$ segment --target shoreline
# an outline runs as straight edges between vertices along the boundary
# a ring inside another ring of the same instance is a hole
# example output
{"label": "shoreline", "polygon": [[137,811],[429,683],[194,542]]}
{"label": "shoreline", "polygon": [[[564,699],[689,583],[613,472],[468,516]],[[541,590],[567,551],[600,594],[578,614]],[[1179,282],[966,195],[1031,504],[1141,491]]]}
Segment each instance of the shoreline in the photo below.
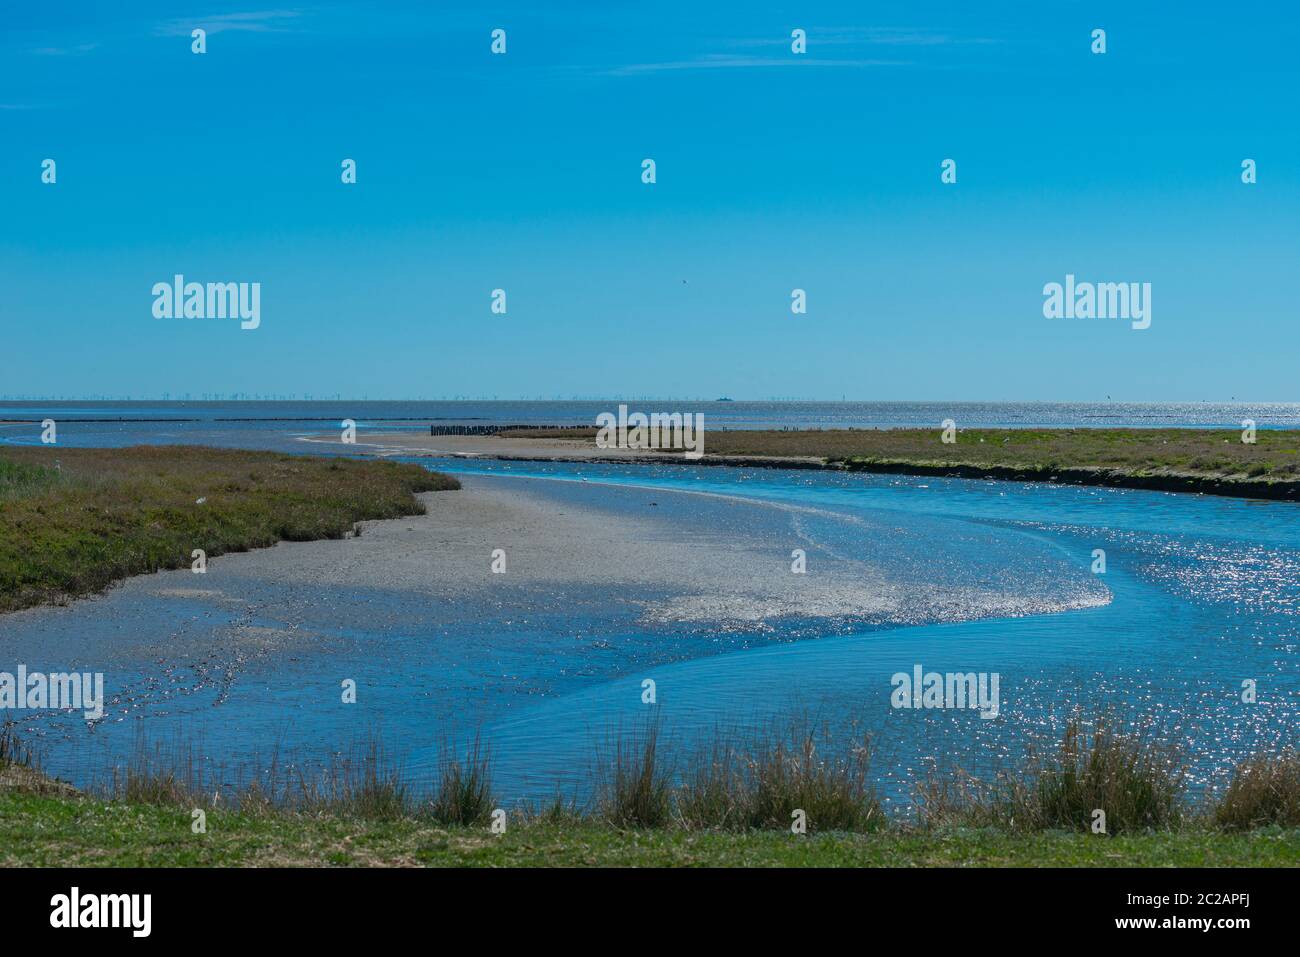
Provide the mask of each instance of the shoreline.
{"label": "shoreline", "polygon": [[[171,602],[216,608],[256,603],[261,635],[302,625],[307,602],[298,591],[303,588],[368,589],[417,602],[421,622],[455,623],[454,608],[435,614],[422,604],[432,597],[462,603],[487,602],[490,609],[509,596],[541,608],[549,600],[565,607],[586,589],[600,584],[590,570],[619,583],[619,597],[605,596],[609,622],[637,620],[657,625],[729,627],[739,636],[762,633],[773,622],[785,619],[834,623],[861,620],[898,625],[914,623],[922,607],[945,604],[944,592],[928,581],[880,574],[881,556],[868,551],[851,557],[821,556],[815,581],[790,575],[784,549],[774,561],[770,541],[781,534],[811,551],[826,547],[800,523],[835,514],[818,508],[690,489],[666,489],[599,482],[569,483],[523,476],[466,476],[452,496],[438,490],[414,493],[421,512],[358,521],[351,535],[277,541],[266,546],[211,554],[205,577],[197,581],[188,567],[152,569],[118,579],[105,590],[4,612],[16,636],[32,640],[33,650],[51,639],[40,626],[56,624],[47,612],[60,608],[61,629],[82,615],[152,621],[140,608],[170,613]],[[1054,594],[1028,612],[1019,593],[1008,589],[983,593],[987,604],[959,621],[1063,612],[1110,603],[1109,594],[1078,600]],[[731,528],[725,542],[681,533],[683,514],[721,523],[743,514],[742,529]],[[488,568],[494,548],[508,545],[510,575],[497,577]],[[242,624],[221,631],[235,645],[247,643]],[[354,621],[335,607],[332,621],[363,627],[368,611]],[[87,621],[74,627],[82,635],[94,631]]]}
{"label": "shoreline", "polygon": [[[1137,469],[1097,465],[985,464],[909,459],[753,454],[704,453],[702,458],[687,460],[681,452],[652,452],[624,449],[598,449],[584,438],[509,435],[485,436],[428,436],[416,432],[361,436],[355,448],[376,450],[362,454],[384,457],[396,455],[425,458],[467,458],[503,461],[641,465],[661,465],[809,470],[1055,484],[1209,495],[1254,500],[1300,502],[1300,478],[1281,480],[1212,472],[1197,473],[1164,466]],[[310,435],[298,441],[342,445],[337,439]]]}
{"label": "shoreline", "polygon": [[372,460],[293,456],[282,453],[185,445],[79,449],[53,446],[4,446],[0,460],[0,614],[65,603],[104,592],[123,580],[166,570],[205,568],[208,559],[272,546],[280,542],[341,539],[352,536],[360,522],[420,514],[424,508],[417,494],[459,488],[459,482],[419,466]]}

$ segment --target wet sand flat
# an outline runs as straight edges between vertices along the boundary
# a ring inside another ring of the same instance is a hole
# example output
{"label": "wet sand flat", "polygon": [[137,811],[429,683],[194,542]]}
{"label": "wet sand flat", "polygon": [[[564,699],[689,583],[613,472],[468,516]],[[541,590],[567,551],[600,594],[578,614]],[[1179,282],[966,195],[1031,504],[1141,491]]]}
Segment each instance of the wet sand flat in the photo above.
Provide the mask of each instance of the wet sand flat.
{"label": "wet sand flat", "polygon": [[[427,515],[363,524],[358,538],[297,543],[212,558],[203,576],[182,569],[129,579],[102,596],[55,608],[29,609],[0,617],[0,655],[29,665],[138,673],[152,695],[176,686],[231,682],[246,668],[410,643],[455,664],[473,664],[485,655],[562,648],[577,632],[604,646],[615,636],[637,631],[636,655],[671,658],[698,653],[681,631],[709,635],[709,643],[765,641],[782,621],[822,622],[817,631],[859,624],[910,623],[1039,613],[1106,603],[1107,590],[1028,539],[973,527],[954,536],[950,523],[919,522],[907,528],[840,513],[716,495],[536,479],[466,476],[463,490],[423,494]],[[1009,556],[1030,549],[1035,556],[1012,575],[994,560],[987,575],[951,577],[962,549],[995,556],[1000,549]],[[792,551],[805,552],[809,572],[792,572]],[[492,573],[493,552],[504,551],[506,573]]]}

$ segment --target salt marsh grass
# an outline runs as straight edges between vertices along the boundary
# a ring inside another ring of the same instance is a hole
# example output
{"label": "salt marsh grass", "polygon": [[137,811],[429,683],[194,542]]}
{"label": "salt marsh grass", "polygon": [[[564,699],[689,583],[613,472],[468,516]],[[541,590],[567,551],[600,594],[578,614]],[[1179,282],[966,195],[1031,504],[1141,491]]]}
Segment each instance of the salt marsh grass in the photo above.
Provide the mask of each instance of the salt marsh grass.
{"label": "salt marsh grass", "polygon": [[1014,773],[1001,773],[992,781],[982,781],[959,771],[930,777],[919,784],[917,806],[924,825],[931,827],[954,825],[999,828],[1014,831],[1072,830],[1089,832],[1097,823],[1097,811],[1103,813],[1104,833],[1113,834],[1172,829],[1181,825],[1190,811],[1185,804],[1184,773],[1176,755],[1142,731],[1118,731],[1119,721],[1106,716],[1091,722],[1075,714],[1066,722],[1058,749],[1041,755],[1032,752]]}
{"label": "salt marsh grass", "polygon": [[0,458],[0,612],[92,594],[128,576],[191,566],[193,550],[202,550],[208,557],[291,541],[342,538],[362,521],[422,514],[424,510],[415,493],[460,487],[456,480],[414,465],[196,447],[140,447],[117,449],[4,448]]}
{"label": "salt marsh grass", "polygon": [[772,727],[756,741],[746,745],[731,737],[718,738],[695,762],[674,794],[677,824],[690,829],[750,830],[755,829],[789,830],[796,812],[804,813],[809,831],[826,830],[868,832],[885,825],[884,812],[870,780],[870,740],[855,742],[845,754],[826,752],[826,734],[804,717],[783,728]]}
{"label": "salt marsh grass", "polygon": [[[511,807],[510,824],[552,836],[570,831],[588,841],[595,829],[652,834],[790,834],[793,812],[806,814],[807,833],[894,835],[900,842],[931,835],[992,834],[1032,841],[1034,836],[1072,833],[1101,843],[1131,837],[1199,835],[1200,842],[1255,831],[1282,841],[1300,825],[1300,760],[1292,749],[1252,757],[1240,764],[1224,794],[1193,805],[1183,793],[1181,767],[1166,749],[1139,734],[1116,733],[1107,720],[1089,721],[1077,716],[1068,721],[1058,747],[1040,759],[1030,755],[1016,772],[987,783],[956,772],[919,783],[916,822],[886,815],[869,781],[870,742],[858,742],[838,757],[823,756],[821,734],[804,720],[793,721],[782,731],[742,743],[734,734],[720,734],[704,749],[687,758],[670,753],[657,722],[616,735],[596,761],[593,798],[587,806],[558,795],[546,805]],[[308,820],[360,826],[375,823],[483,834],[496,806],[490,753],[476,740],[460,753],[446,747],[431,780],[415,781],[386,754],[376,733],[325,768],[312,772],[273,760],[267,768],[241,787],[212,786],[211,777],[197,772],[192,749],[141,744],[128,766],[89,801],[93,807],[206,809],[291,829]],[[28,793],[63,802],[85,802],[87,798],[66,787],[39,786],[34,776],[10,779],[0,774],[0,802]],[[9,728],[0,732],[0,770],[33,760],[30,753]],[[1098,808],[1107,814],[1104,833],[1091,828]]]}
{"label": "salt marsh grass", "polygon": [[1290,746],[1275,754],[1256,754],[1239,765],[1226,790],[1213,810],[1214,822],[1223,829],[1238,831],[1274,825],[1285,827],[1300,827],[1300,752]]}
{"label": "salt marsh grass", "polygon": [[444,745],[432,797],[425,810],[434,822],[444,826],[476,826],[484,824],[490,817],[496,805],[491,789],[492,765],[490,754],[476,737],[462,756]]}

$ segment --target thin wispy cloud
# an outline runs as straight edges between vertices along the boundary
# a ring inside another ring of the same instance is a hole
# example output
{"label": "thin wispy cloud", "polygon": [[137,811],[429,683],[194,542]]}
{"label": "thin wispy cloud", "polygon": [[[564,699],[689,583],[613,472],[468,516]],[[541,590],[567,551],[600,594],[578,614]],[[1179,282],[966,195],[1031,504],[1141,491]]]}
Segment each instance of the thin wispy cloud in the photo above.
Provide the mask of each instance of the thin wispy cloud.
{"label": "thin wispy cloud", "polygon": [[[739,38],[724,41],[724,45],[738,52],[705,54],[690,58],[623,65],[601,71],[604,75],[627,76],[669,71],[735,69],[756,69],[790,67],[847,69],[914,65],[912,60],[884,58],[873,55],[870,48],[913,49],[995,44],[1001,41],[981,36],[962,36],[951,32],[907,27],[808,27],[807,32],[808,53],[795,56],[788,53],[791,37],[784,33],[775,36]],[[837,57],[817,56],[817,49],[834,46]],[[781,50],[779,54],[759,53],[768,50]],[[845,55],[860,52],[861,56]]]}
{"label": "thin wispy cloud", "polygon": [[[806,29],[810,50],[820,45],[863,45],[910,46],[914,47],[992,44],[1000,42],[994,38],[956,35],[951,33],[924,29],[897,27],[838,27],[810,28]],[[737,47],[765,47],[788,46],[790,40],[788,36],[737,39],[730,42]]]}
{"label": "thin wispy cloud", "polygon": [[667,71],[694,70],[782,68],[791,67],[814,68],[862,68],[906,65],[906,61],[875,59],[827,59],[803,56],[795,57],[768,57],[734,54],[708,54],[691,59],[623,65],[602,71],[605,75],[616,76],[639,75]]}
{"label": "thin wispy cloud", "polygon": [[301,16],[301,11],[278,9],[210,15],[164,21],[155,29],[155,34],[167,36],[190,35],[193,29],[202,28],[210,35],[226,32],[249,32],[256,33],[287,32],[292,26],[292,21]]}
{"label": "thin wispy cloud", "polygon": [[839,27],[817,32],[816,39],[818,43],[908,46],[941,46],[993,44],[1001,41],[993,38],[981,36],[966,36],[932,30],[902,27]]}
{"label": "thin wispy cloud", "polygon": [[31,52],[36,55],[45,56],[81,56],[97,48],[101,45],[95,41],[82,44],[64,47],[47,46],[33,49]]}

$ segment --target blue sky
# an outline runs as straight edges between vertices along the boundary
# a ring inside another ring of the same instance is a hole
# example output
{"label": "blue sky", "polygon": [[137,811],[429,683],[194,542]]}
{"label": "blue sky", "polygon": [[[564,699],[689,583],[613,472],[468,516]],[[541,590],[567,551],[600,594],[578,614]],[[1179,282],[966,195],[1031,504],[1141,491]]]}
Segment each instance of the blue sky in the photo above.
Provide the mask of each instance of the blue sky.
{"label": "blue sky", "polygon": [[[1300,127],[1296,122],[1300,13],[1283,3],[1228,10],[1217,4],[1093,3],[755,3],[329,4],[223,6],[213,3],[34,3],[6,11],[0,49],[0,394],[60,396],[232,393],[405,397],[672,397],[1051,400],[1298,400],[1300,323],[1295,285],[1300,259]],[[151,286],[180,272],[192,280],[261,282],[262,324],[153,319]],[[1152,328],[1140,332],[1121,321],[1044,319],[1042,287],[1069,274],[1087,280],[1152,283]],[[791,289],[807,290],[808,314],[790,314]],[[206,55],[190,53],[192,27],[208,30]],[[507,55],[490,54],[490,31],[507,30]],[[507,290],[508,315],[490,313],[490,292]],[[1240,183],[1242,159],[1258,161],[1258,184]],[[790,53],[791,29],[807,30],[808,53]],[[342,159],[358,161],[358,183],[340,183]],[[641,184],[641,160],[656,159],[658,183]],[[944,158],[957,160],[958,183],[939,182]],[[1090,53],[1090,32],[1107,30],[1107,53]],[[43,159],[57,160],[57,184],[40,183]]]}

